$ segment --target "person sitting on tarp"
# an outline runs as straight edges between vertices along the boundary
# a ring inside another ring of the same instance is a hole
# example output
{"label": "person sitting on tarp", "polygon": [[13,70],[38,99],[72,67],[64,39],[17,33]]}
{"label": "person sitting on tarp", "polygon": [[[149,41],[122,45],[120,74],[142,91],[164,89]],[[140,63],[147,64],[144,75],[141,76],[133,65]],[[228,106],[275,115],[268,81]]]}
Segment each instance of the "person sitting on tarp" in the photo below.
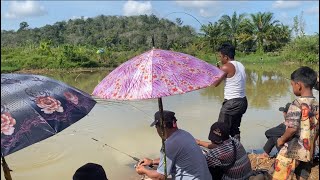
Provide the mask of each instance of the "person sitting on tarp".
{"label": "person sitting on tarp", "polygon": [[281,147],[276,146],[277,142],[277,139],[281,137],[284,133],[286,129],[286,122],[285,120],[287,112],[291,104],[292,103],[288,103],[284,106],[286,107],[280,107],[279,110],[283,112],[284,120],[284,122],[277,126],[269,129],[265,132],[265,136],[266,136],[268,140],[267,141],[263,148],[264,152],[258,157],[261,158],[269,158],[269,155],[273,148],[274,147],[276,147],[279,152],[280,148]]}
{"label": "person sitting on tarp", "polygon": [[208,139],[212,142],[207,142],[196,139],[197,144],[204,147],[209,148],[204,152],[211,175],[213,180],[229,179],[246,180],[252,175],[252,170],[250,161],[246,152],[243,146],[236,138],[230,137],[230,130],[227,124],[222,122],[216,122],[211,126]]}
{"label": "person sitting on tarp", "polygon": [[[177,127],[177,120],[174,112],[168,111],[163,111],[165,130],[165,136],[162,135],[162,129],[160,125],[160,113],[159,111],[155,113],[155,117],[154,121],[150,126],[155,126],[159,136],[165,141],[166,163],[167,175],[171,175],[172,179],[187,180],[211,180],[211,176],[205,159],[200,148],[196,143],[194,137],[189,133]],[[141,175],[145,175],[152,179],[165,179],[165,168],[164,159],[165,155],[162,148],[160,149],[161,154],[160,158],[152,160],[148,158],[144,158],[136,167],[136,172]],[[157,170],[146,168],[149,166],[153,166],[158,165]]]}

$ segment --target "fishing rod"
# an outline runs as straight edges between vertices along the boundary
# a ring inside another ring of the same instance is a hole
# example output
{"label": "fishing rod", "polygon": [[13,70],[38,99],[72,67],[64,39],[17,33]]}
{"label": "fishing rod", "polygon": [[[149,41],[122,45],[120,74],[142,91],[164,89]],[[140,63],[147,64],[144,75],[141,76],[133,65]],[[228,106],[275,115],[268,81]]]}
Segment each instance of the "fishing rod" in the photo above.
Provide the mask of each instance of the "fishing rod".
{"label": "fishing rod", "polygon": [[[124,152],[119,150],[119,149],[113,147],[105,143],[103,144],[113,149],[114,150],[115,150],[129,157],[138,162],[140,162],[140,159],[136,157],[130,155]],[[100,142],[100,141],[94,138],[91,138],[95,141]]]}
{"label": "fishing rod", "polygon": [[267,126],[266,126],[262,124],[257,123],[255,124],[266,128],[272,128]]}

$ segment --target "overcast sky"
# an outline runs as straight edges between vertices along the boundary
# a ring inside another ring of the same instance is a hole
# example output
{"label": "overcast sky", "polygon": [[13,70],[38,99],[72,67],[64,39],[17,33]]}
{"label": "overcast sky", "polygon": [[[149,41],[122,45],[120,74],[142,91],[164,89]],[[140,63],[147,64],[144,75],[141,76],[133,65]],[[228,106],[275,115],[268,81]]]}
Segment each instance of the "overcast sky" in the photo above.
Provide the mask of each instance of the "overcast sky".
{"label": "overcast sky", "polygon": [[[206,24],[217,21],[223,14],[231,15],[235,10],[238,13],[247,13],[266,12],[268,11],[274,13],[275,19],[279,20],[284,24],[292,26],[294,16],[299,15],[303,12],[303,18],[305,22],[305,30],[307,34],[313,34],[319,31],[319,1],[172,1],[133,1],[131,0],[127,1],[1,1],[1,30],[17,30],[21,21],[26,21],[31,28],[37,27],[41,27],[47,24],[54,24],[55,22],[83,17],[94,17],[100,15],[113,15],[128,16],[144,14],[154,14],[160,18],[164,17],[174,21],[177,17],[182,19],[184,25],[190,25],[199,31],[200,24]],[[175,12],[186,12],[194,17],[184,14]]]}

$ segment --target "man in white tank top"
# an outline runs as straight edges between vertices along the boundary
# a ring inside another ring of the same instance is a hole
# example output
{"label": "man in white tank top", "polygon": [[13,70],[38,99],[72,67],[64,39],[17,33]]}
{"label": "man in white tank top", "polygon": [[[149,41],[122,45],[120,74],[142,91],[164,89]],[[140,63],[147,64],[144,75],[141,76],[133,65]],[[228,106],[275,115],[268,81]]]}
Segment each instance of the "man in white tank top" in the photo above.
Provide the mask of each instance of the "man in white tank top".
{"label": "man in white tank top", "polygon": [[239,62],[234,60],[235,52],[235,47],[230,44],[222,44],[218,51],[219,58],[222,66],[219,68],[225,72],[224,76],[218,80],[215,86],[218,86],[225,79],[224,94],[224,101],[221,108],[218,121],[221,122],[227,123],[230,129],[230,135],[240,140],[240,126],[242,115],[246,112],[248,104],[245,91],[246,79],[245,69],[243,65]]}

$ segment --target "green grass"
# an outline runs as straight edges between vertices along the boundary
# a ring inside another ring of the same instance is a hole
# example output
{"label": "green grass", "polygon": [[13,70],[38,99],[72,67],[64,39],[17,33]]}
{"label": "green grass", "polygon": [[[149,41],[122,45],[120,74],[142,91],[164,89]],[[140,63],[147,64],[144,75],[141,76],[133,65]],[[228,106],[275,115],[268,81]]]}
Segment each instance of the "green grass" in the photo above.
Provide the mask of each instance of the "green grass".
{"label": "green grass", "polygon": [[4,66],[1,65],[1,73],[7,73],[17,71],[21,69],[18,67]]}

